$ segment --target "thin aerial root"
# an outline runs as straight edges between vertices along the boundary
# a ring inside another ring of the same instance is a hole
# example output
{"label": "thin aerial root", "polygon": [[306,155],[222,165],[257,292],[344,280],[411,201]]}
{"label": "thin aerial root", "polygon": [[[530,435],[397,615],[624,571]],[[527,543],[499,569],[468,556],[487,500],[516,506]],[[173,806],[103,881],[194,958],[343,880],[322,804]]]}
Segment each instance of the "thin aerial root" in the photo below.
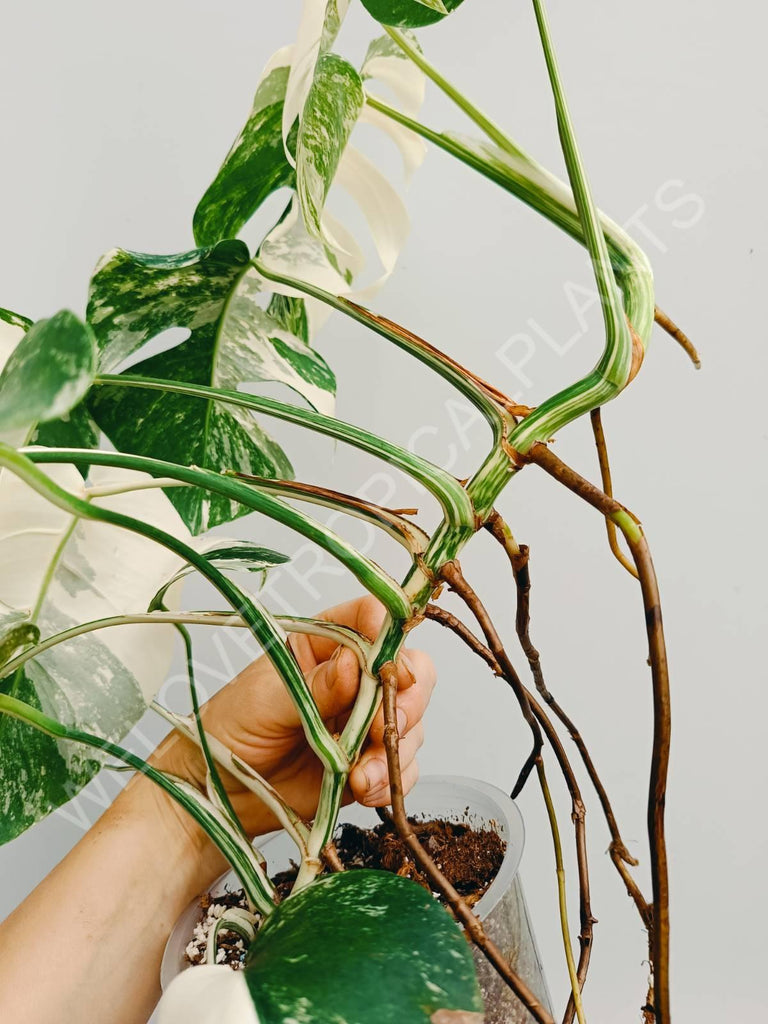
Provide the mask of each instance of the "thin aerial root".
{"label": "thin aerial root", "polygon": [[683,331],[673,322],[669,316],[656,305],[654,313],[654,318],[657,324],[680,345],[689,357],[697,369],[701,369],[701,362],[699,354],[697,350],[691,341]]}
{"label": "thin aerial root", "polygon": [[[578,993],[582,991],[587,977],[593,944],[593,927],[596,921],[591,909],[589,870],[586,837],[586,810],[576,777],[556,729],[546,713],[530,691],[526,690],[526,694],[532,710],[551,746],[563,775],[571,797],[572,811],[571,816],[574,828],[579,885],[580,929],[579,937],[580,953],[576,974]],[[485,661],[496,675],[505,678],[503,671],[490,649],[479,640],[464,623],[455,616],[433,605],[433,611],[427,616],[453,632],[475,653]],[[563,1024],[571,1024],[577,1009],[577,998],[572,991],[563,1020]],[[547,793],[542,790],[546,802]]]}
{"label": "thin aerial root", "polygon": [[[591,411],[590,417],[595,443],[597,450],[603,490],[609,497],[613,498],[612,478],[605,436],[602,424],[601,413],[599,407]],[[605,517],[606,528],[610,549],[618,561],[635,579],[639,579],[637,570],[633,563],[627,559],[622,551],[619,543],[616,525],[610,518]]]}
{"label": "thin aerial root", "polygon": [[531,731],[533,739],[532,749],[521,770],[512,792],[513,799],[521,792],[536,763],[536,758],[540,755],[543,744],[541,729],[532,712],[525,688],[504,647],[497,631],[485,607],[477,594],[464,578],[458,560],[453,560],[442,567],[441,576],[452,590],[460,596],[475,617],[481,628],[490,649],[500,666],[519,703],[523,716]]}
{"label": "thin aerial root", "polygon": [[671,707],[669,675],[658,585],[648,545],[639,522],[628,510],[565,464],[543,444],[536,442],[528,453],[529,460],[539,465],[550,475],[606,516],[610,516],[624,533],[639,575],[643,600],[652,679],[653,707],[653,742],[647,816],[653,896],[653,902],[649,909],[649,951],[654,977],[654,1006],[657,1024],[671,1024],[669,970],[669,887],[665,827],[665,807],[671,733]]}

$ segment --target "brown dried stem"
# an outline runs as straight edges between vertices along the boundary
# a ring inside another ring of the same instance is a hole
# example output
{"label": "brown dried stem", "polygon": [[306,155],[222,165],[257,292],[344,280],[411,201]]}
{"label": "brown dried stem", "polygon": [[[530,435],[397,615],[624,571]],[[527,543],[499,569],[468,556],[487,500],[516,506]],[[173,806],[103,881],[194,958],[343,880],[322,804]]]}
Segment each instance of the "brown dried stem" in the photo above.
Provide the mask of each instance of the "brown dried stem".
{"label": "brown dried stem", "polygon": [[539,1024],[554,1024],[553,1019],[526,984],[511,968],[503,954],[486,934],[481,922],[422,847],[407,817],[405,806],[399,755],[399,737],[396,712],[398,685],[398,673],[394,662],[387,662],[381,667],[380,675],[383,691],[383,705],[385,725],[384,738],[390,782],[391,801],[394,821],[399,834],[421,869],[428,877],[437,890],[441,892],[457,919],[463,924],[467,933]]}
{"label": "brown dried stem", "polygon": [[[600,408],[598,407],[590,412],[590,417],[595,443],[597,450],[603,491],[609,496],[613,498],[612,477],[605,436],[603,428]],[[616,524],[610,519],[606,517],[605,522],[610,549],[621,565],[637,580],[639,574],[633,563],[628,560],[621,549],[618,538]]]}
{"label": "brown dried stem", "polygon": [[654,1008],[658,1024],[669,1024],[671,1017],[669,987],[669,886],[664,820],[671,731],[671,709],[669,676],[658,585],[648,545],[639,522],[624,507],[570,468],[543,444],[537,442],[528,453],[528,459],[542,467],[549,474],[607,517],[611,518],[624,533],[639,575],[644,606],[652,677],[654,723],[647,818],[653,893],[653,902],[649,915],[649,946],[654,978]]}
{"label": "brown dried stem", "polygon": [[230,475],[253,485],[258,489],[288,497],[293,497],[333,509],[342,509],[349,514],[374,523],[393,535],[414,554],[421,554],[428,545],[429,537],[422,529],[404,517],[417,514],[418,510],[414,508],[390,509],[346,493],[294,480],[274,479],[235,471]]}
{"label": "brown dried stem", "polygon": [[464,578],[457,559],[444,564],[440,572],[441,578],[448,584],[449,588],[458,594],[470,609],[480,625],[489,648],[501,668],[505,678],[513,690],[518,701],[525,721],[529,726],[533,739],[533,747],[521,770],[511,795],[513,799],[517,797],[523,788],[540,755],[543,744],[541,729],[534,715],[528,698],[527,691],[506,652],[496,629],[485,607],[477,594]]}
{"label": "brown dried stem", "polygon": [[654,315],[656,323],[668,334],[675,340],[676,340],[687,354],[697,369],[701,369],[701,362],[698,352],[692,342],[678,326],[673,322],[669,316],[656,305]]}

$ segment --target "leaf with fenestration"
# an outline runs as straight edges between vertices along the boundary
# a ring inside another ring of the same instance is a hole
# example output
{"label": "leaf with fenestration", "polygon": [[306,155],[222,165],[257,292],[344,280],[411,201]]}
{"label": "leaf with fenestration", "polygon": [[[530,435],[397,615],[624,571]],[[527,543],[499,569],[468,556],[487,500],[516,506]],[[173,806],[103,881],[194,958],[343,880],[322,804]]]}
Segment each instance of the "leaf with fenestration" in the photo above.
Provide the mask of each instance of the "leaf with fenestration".
{"label": "leaf with fenestration", "polygon": [[352,1022],[367,1024],[481,1024],[483,1008],[470,948],[458,925],[427,891],[408,879],[382,871],[352,870],[322,878],[278,906],[258,933],[247,954],[244,971],[220,967],[192,967],[176,977],[158,1006],[158,1024],[187,1024],[192,1019],[209,1024],[224,1020],[229,1024],[263,1024]]}
{"label": "leaf with fenestration", "polygon": [[297,190],[306,227],[311,235],[321,237],[323,208],[340,160],[363,105],[364,97],[360,74],[350,63],[334,54],[326,53],[319,58],[312,83],[301,116],[297,141],[296,162]]}
{"label": "leaf with fenestration", "polygon": [[457,8],[464,0],[361,0],[364,6],[374,18],[383,24],[395,27],[417,28],[437,22]]}
{"label": "leaf with fenestration", "polygon": [[[224,241],[212,248],[172,257],[151,257],[119,250],[103,263],[94,278],[88,312],[109,365],[169,327],[188,327],[191,333],[187,341],[130,368],[133,374],[235,390],[245,383],[274,381],[288,386],[325,414],[333,412],[335,379],[325,361],[301,338],[286,330],[283,307],[274,315],[262,307],[263,289],[259,277],[249,273],[248,250],[242,242]],[[130,388],[100,387],[90,399],[90,412],[118,449],[219,471],[230,469],[270,477],[291,477],[291,465],[281,448],[260,427],[249,411],[228,405],[166,393]],[[173,488],[167,493],[194,534],[245,513],[238,504],[195,488]]]}
{"label": "leaf with fenestration", "polygon": [[[76,519],[35,492],[6,469],[0,475],[0,608],[5,609],[0,622],[24,628],[45,638],[89,621],[144,611],[156,590],[183,565],[182,560],[150,540],[105,524]],[[137,722],[164,680],[170,664],[175,637],[172,625],[119,625],[82,635],[57,645],[0,679],[0,691],[30,703],[54,719],[117,741]],[[8,841],[75,794],[100,767],[97,760],[78,745],[56,741],[6,716],[0,716],[0,842]],[[92,499],[96,503],[139,518],[184,539],[189,535],[162,491],[150,489]],[[91,474],[95,484],[125,487],[148,479],[142,474],[96,467]],[[46,469],[55,482],[71,492],[82,493],[82,479],[72,465],[55,465]]]}
{"label": "leaf with fenestration", "polygon": [[[0,433],[27,430],[36,423],[54,419],[67,413],[82,399],[94,378],[95,344],[91,329],[69,311],[61,311],[49,319],[39,321],[32,325],[14,346],[0,373]],[[17,331],[20,326],[3,319],[3,325]]]}
{"label": "leaf with fenestration", "polygon": [[[290,557],[266,548],[244,541],[233,540],[223,543],[218,538],[215,546],[208,549],[199,549],[209,563],[216,568],[225,571],[235,571],[260,573],[260,584],[262,584],[268,570],[290,561]],[[187,564],[175,573],[157,592],[150,603],[149,610],[154,610],[162,605],[168,592],[172,586],[187,576],[197,571],[195,566]]]}
{"label": "leaf with fenestration", "polygon": [[258,85],[248,120],[233,144],[216,177],[200,201],[194,215],[193,225],[196,243],[201,246],[210,246],[223,239],[234,238],[266,198],[279,187],[293,187],[296,173],[286,157],[282,131],[283,106],[290,67],[290,48],[283,48],[271,58]]}

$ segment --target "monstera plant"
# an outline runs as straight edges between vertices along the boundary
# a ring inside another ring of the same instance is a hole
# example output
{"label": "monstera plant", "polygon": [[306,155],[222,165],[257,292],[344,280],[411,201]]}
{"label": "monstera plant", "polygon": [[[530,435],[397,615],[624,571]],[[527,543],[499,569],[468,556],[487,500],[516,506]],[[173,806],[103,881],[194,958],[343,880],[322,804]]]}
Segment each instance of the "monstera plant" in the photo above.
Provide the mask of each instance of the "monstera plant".
{"label": "monstera plant", "polygon": [[[586,1020],[582,996],[593,944],[584,807],[578,775],[559,729],[570,735],[609,823],[611,856],[647,930],[653,982],[644,1007],[646,1018],[669,1024],[669,933],[664,804],[670,733],[669,684],[658,592],[647,544],[638,519],[613,498],[599,408],[622,393],[640,370],[655,319],[696,355],[683,335],[654,305],[652,272],[641,249],[594,205],[577,146],[541,0],[533,0],[569,179],[566,185],[529,156],[430,63],[414,30],[445,18],[462,0],[361,0],[380,27],[360,68],[334,50],[350,0],[306,0],[297,41],[274,55],[261,75],[249,117],[193,215],[196,249],[171,256],[112,250],[96,266],[83,319],[66,310],[39,322],[0,310],[0,809],[0,836],[7,842],[74,795],[108,760],[147,774],[195,818],[237,873],[250,905],[227,923],[252,939],[244,972],[202,968],[184,972],[176,998],[201,1019],[263,1021],[445,1022],[479,1018],[483,1011],[462,925],[540,1024],[552,1020],[421,846],[406,817],[397,746],[395,661],[408,633],[428,616],[454,631],[514,692],[532,739],[512,795],[536,778],[546,804],[555,849],[564,952],[571,990],[563,1020]],[[429,144],[438,147],[542,214],[586,248],[602,302],[606,345],[594,370],[533,408],[518,405],[435,346],[367,308],[396,264],[409,224],[399,192],[351,139],[361,121],[387,132],[401,150],[406,176],[417,169]],[[552,476],[606,519],[611,549],[638,581],[648,639],[655,730],[647,808],[652,894],[642,892],[602,782],[576,725],[547,689],[529,630],[529,555],[495,507],[501,492],[529,465]],[[179,633],[189,646],[188,624],[215,627],[235,622],[252,633],[286,684],[324,774],[315,820],[304,823],[276,791],[203,730],[193,674],[189,674],[191,714],[177,715],[156,701]],[[451,384],[492,427],[493,446],[465,481],[378,435],[334,417],[335,375],[314,345],[323,322],[334,311],[383,337]],[[256,511],[329,552],[387,611],[375,641],[330,622],[272,614],[253,592],[255,582],[288,557],[252,542],[208,538],[207,531]],[[326,875],[322,855],[332,840],[346,781],[383,700],[394,822],[414,857],[453,910],[455,919],[411,881],[369,870]],[[440,504],[440,523],[428,532],[406,513],[294,480],[290,459],[264,425],[277,418],[369,453],[417,481]],[[363,674],[357,702],[341,735],[327,729],[285,636],[287,630],[324,635],[355,652]],[[218,776],[222,764],[269,804],[296,842],[299,871],[291,895],[280,903],[259,854],[244,834]],[[532,673],[533,689],[520,678],[480,598],[464,577],[456,557],[479,532],[491,533],[517,602],[516,630]],[[208,792],[178,781],[119,745],[149,706],[200,746],[209,770]],[[399,543],[411,561],[400,581],[312,515],[313,505],[361,519]],[[559,823],[547,781],[548,749],[569,788],[579,873],[580,927],[577,952],[569,925]],[[548,441],[578,417],[592,417],[604,488],[592,485],[550,451]],[[461,136],[422,124],[418,113],[427,79],[461,109],[478,134]],[[279,191],[287,199],[280,218],[254,249],[237,237],[266,199]],[[220,594],[221,608],[188,612],[181,603],[181,579],[194,571]],[[371,238],[361,241],[327,208],[329,193],[343,188],[361,209]],[[463,599],[477,621],[480,636],[436,603],[446,585]],[[296,403],[262,396],[253,387],[269,380],[293,389]],[[150,343],[171,327],[188,334],[161,352]],[[366,275],[365,245],[380,265]],[[310,952],[309,967],[293,967]]]}

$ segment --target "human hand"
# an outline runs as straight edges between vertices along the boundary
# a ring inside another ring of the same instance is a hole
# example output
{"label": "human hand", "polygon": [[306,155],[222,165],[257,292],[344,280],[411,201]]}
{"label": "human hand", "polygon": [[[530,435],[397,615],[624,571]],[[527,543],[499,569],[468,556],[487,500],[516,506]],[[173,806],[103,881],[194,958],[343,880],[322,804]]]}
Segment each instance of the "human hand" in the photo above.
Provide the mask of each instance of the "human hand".
{"label": "human hand", "polygon": [[[283,683],[265,655],[250,665],[204,705],[201,713],[206,730],[266,778],[302,817],[309,819],[315,814],[322,776],[322,764],[307,744],[297,711]],[[360,682],[360,669],[354,652],[322,637],[293,634],[289,641],[330,732],[341,732],[354,702]],[[424,738],[422,718],[436,681],[434,665],[426,653],[408,649],[398,660],[399,680],[398,718],[401,724],[400,756],[405,790],[410,790],[419,775],[416,754]],[[383,735],[383,713],[379,708],[361,756],[350,775],[345,802],[355,799],[370,806],[385,806],[390,799]],[[378,633],[385,616],[383,605],[369,596],[324,611],[319,618],[352,628],[371,639]],[[222,770],[222,778],[234,807],[248,834],[255,835],[279,826],[264,805],[236,779]],[[189,741],[174,736],[158,753],[161,767],[204,787],[206,773],[201,751]]]}

